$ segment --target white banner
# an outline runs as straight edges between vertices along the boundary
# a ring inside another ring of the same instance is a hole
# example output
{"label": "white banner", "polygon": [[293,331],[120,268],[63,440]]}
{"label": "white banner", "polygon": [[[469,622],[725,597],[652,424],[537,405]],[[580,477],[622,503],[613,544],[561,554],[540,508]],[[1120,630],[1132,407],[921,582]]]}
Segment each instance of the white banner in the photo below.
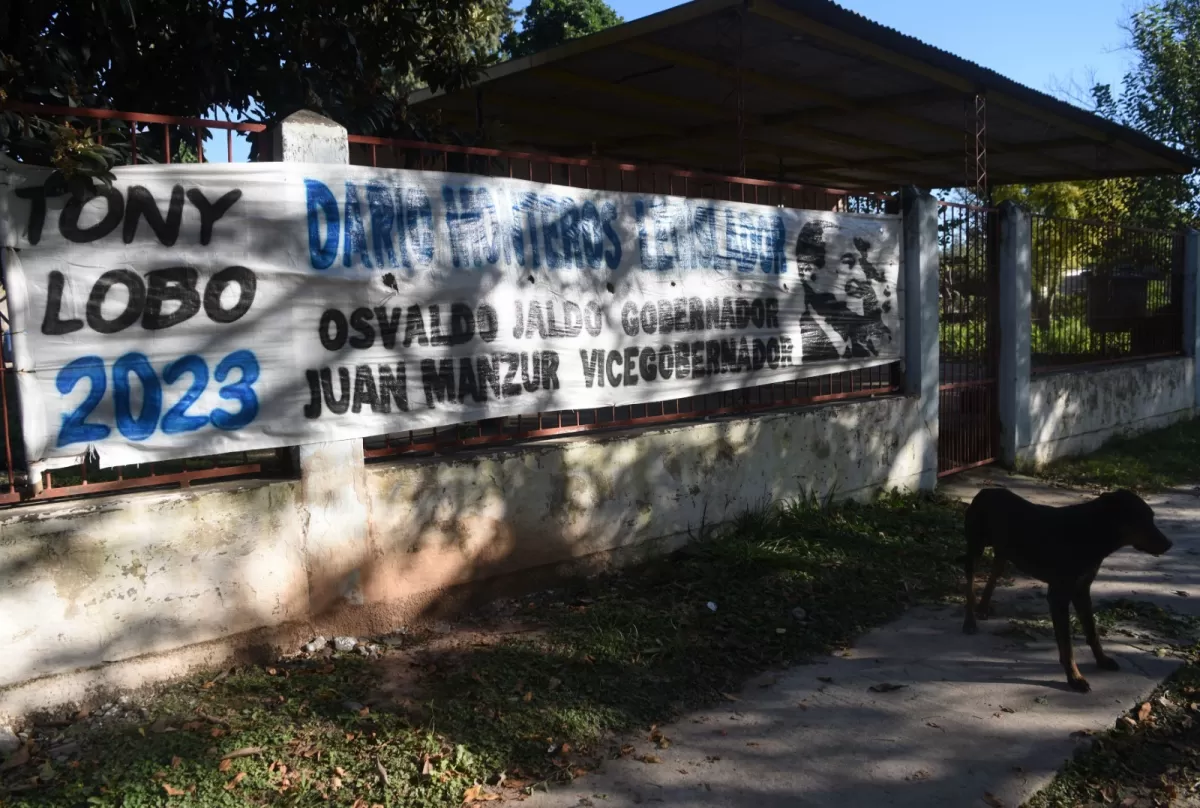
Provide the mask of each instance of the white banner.
{"label": "white banner", "polygon": [[96,451],[102,466],[364,437],[492,417],[647,402],[777,382],[896,361],[903,352],[899,217],[842,214],[574,188],[455,174],[304,164],[180,165],[117,168],[115,183],[88,200],[43,194],[47,171],[0,164],[0,217],[27,459],[38,468],[66,465]]}

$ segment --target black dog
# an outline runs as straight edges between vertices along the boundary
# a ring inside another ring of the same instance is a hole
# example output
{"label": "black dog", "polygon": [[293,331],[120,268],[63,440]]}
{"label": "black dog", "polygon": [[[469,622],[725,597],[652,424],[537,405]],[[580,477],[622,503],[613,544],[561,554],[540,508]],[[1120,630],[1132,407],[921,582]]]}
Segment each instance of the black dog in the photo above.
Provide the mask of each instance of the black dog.
{"label": "black dog", "polygon": [[1037,505],[1004,488],[986,488],[977,494],[967,510],[965,522],[968,550],[965,562],[967,585],[965,633],[972,634],[977,631],[974,595],[974,564],[986,547],[993,547],[994,559],[991,574],[979,602],[979,617],[986,620],[992,593],[1009,560],[1024,573],[1048,584],[1048,599],[1061,661],[1072,689],[1087,693],[1091,687],[1076,667],[1073,656],[1069,609],[1072,602],[1100,670],[1118,670],[1118,664],[1103,652],[1097,635],[1089,589],[1104,559],[1126,545],[1158,557],[1172,547],[1171,541],[1155,526],[1153,510],[1136,494],[1124,490],[1104,494],[1089,503],[1064,507]]}

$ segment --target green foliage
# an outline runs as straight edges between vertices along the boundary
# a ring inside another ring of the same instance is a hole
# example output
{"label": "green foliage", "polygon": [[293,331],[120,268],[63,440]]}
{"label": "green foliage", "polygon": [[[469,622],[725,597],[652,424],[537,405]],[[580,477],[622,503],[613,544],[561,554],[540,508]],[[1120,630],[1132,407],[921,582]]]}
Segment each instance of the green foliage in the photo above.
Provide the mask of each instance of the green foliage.
{"label": "green foliage", "polygon": [[622,23],[623,19],[602,0],[532,0],[522,14],[523,24],[520,31],[511,31],[504,37],[503,44],[506,55],[511,58],[529,55],[558,45],[570,40],[591,34]]}
{"label": "green foliage", "polygon": [[1127,488],[1144,491],[1157,491],[1181,485],[1200,483],[1200,420],[1191,420],[1163,429],[1130,438],[1115,439],[1091,455],[1058,461],[1039,471],[1039,475],[1046,479],[1069,485],[1108,489]]}
{"label": "green foliage", "polygon": [[[423,123],[408,120],[405,95],[418,84],[435,89],[461,87],[498,56],[501,38],[511,30],[514,16],[504,0],[271,0],[12,0],[0,14],[0,100],[199,116],[216,107],[273,121],[305,108],[333,118],[355,133],[416,136],[428,133]],[[0,148],[21,160],[39,161],[53,155],[53,144],[46,123],[0,112]],[[162,129],[137,138],[140,158],[162,160]],[[196,150],[194,131],[172,131],[172,141]],[[122,125],[105,143],[129,143],[129,129]],[[105,173],[91,163],[78,170],[84,175]],[[98,152],[110,168],[113,155]]]}

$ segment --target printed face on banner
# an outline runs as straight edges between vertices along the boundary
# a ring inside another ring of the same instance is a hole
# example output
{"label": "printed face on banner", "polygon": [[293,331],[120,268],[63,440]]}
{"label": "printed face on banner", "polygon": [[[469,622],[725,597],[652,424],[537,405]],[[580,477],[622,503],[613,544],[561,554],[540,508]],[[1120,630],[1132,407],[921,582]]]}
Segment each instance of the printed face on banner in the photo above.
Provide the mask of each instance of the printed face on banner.
{"label": "printed face on banner", "polygon": [[110,465],[345,439],[451,425],[474,419],[650,402],[772,383],[895,361],[902,355],[899,217],[794,210],[726,202],[599,191],[464,175],[336,166],[277,164],[136,167],[116,170],[117,182],[88,199],[43,194],[46,172],[6,163],[0,167],[5,263],[27,456],[42,467],[69,464],[90,451]]}

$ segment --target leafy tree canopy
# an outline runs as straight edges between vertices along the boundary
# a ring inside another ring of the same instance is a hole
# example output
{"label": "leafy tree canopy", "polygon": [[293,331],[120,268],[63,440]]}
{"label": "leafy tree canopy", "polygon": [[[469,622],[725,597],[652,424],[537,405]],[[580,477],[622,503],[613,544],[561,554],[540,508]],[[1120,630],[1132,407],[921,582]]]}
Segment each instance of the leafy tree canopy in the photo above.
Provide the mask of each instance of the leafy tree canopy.
{"label": "leafy tree canopy", "polygon": [[522,27],[519,31],[513,30],[506,34],[503,40],[503,47],[506,55],[511,58],[529,55],[553,47],[569,40],[588,35],[622,23],[623,19],[602,0],[532,0],[522,14]]}

